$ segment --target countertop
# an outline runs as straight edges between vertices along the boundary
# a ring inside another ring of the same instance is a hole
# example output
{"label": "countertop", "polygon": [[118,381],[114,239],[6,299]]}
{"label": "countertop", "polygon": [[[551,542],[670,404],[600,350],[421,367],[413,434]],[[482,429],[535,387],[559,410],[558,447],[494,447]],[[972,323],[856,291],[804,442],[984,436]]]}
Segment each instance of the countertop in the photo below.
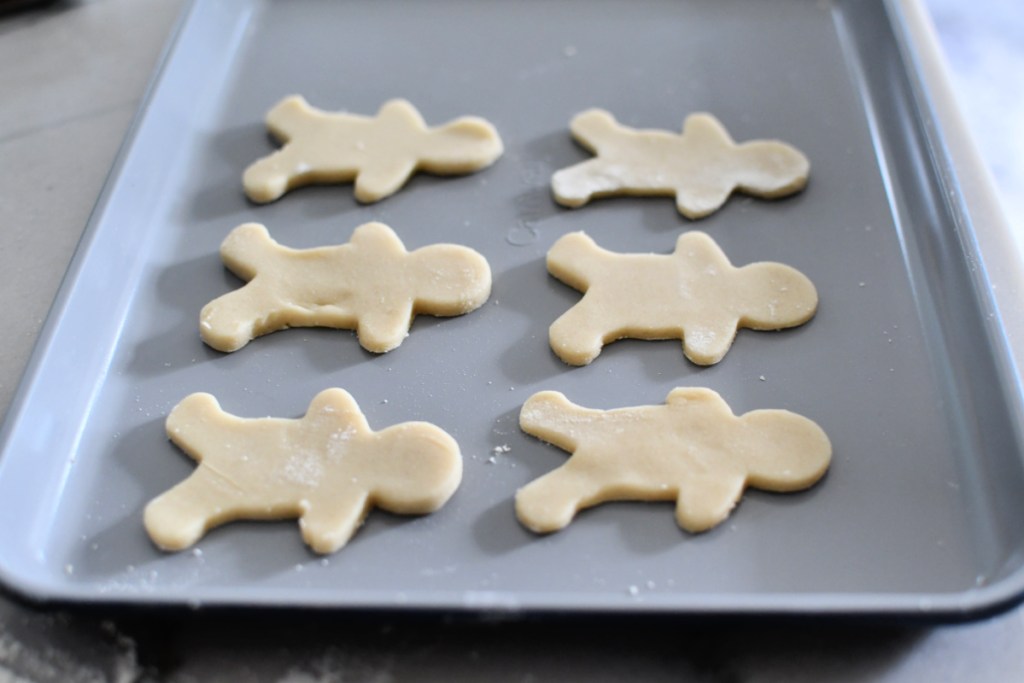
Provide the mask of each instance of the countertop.
{"label": "countertop", "polygon": [[[499,681],[631,680],[714,681],[1024,681],[1024,607],[975,623],[937,627],[848,622],[782,622],[775,620],[487,620],[377,615],[282,612],[168,612],[155,616],[138,611],[66,610],[28,604],[0,592],[0,683],[30,681],[240,680],[305,682],[312,681],[480,680]],[[0,15],[0,309],[9,311],[4,344],[0,345],[0,416],[5,413],[51,301],[182,4],[182,0],[87,0],[49,3]],[[1018,0],[926,0],[950,66],[950,77],[967,123],[988,166],[1011,225],[1024,236],[1024,17]]]}

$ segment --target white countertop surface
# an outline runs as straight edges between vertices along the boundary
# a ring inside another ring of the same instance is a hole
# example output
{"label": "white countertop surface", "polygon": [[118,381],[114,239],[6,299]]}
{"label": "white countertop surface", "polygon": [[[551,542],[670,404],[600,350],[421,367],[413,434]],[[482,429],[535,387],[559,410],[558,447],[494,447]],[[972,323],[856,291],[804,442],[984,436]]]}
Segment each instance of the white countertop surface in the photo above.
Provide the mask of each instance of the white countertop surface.
{"label": "white countertop surface", "polygon": [[[1024,607],[978,623],[930,628],[878,624],[758,621],[568,621],[492,622],[391,619],[382,616],[208,613],[147,615],[141,612],[64,611],[25,604],[0,592],[0,683],[30,681],[240,680],[305,682],[312,681],[480,680],[497,681],[637,680],[654,681],[1024,681]],[[0,307],[11,312],[0,347],[0,416],[6,409],[60,281],[183,0],[82,0],[0,15]],[[1018,0],[926,0],[948,59],[952,83],[968,125],[991,172],[1011,225],[1024,235],[1024,6]]]}

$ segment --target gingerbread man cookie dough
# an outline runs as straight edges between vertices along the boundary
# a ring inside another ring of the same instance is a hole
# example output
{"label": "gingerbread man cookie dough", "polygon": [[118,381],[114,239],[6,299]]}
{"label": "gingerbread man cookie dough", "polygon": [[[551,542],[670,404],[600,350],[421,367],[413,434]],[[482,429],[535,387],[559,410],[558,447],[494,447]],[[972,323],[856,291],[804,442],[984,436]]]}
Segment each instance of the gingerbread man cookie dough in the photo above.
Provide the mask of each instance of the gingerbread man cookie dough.
{"label": "gingerbread man cookie dough", "polygon": [[810,163],[799,150],[783,142],[771,140],[756,140],[736,145],[722,125],[711,114],[697,113],[686,117],[681,135],[662,130],[639,130],[620,125],[608,111],[592,109],[575,116],[570,125],[574,139],[598,157],[556,172],[551,180],[555,199],[562,205],[575,208],[587,203],[591,198],[614,195],[675,196],[679,212],[691,219],[704,217],[720,208],[734,190],[764,198],[778,198],[797,192],[806,185]]}
{"label": "gingerbread man cookie dough", "polygon": [[620,254],[604,250],[582,231],[561,237],[547,254],[548,272],[564,283],[585,293],[582,300],[550,325],[549,336],[552,349],[566,364],[586,365],[598,356],[604,345],[620,338],[657,339],[682,338],[684,355],[698,365],[711,365],[720,361],[728,351],[739,328],[774,330],[801,325],[815,314],[818,300],[814,285],[801,272],[782,264],[765,261],[734,268],[715,242],[703,232],[693,231],[679,236],[674,254]]}
{"label": "gingerbread man cookie dough", "polygon": [[188,478],[149,503],[144,512],[144,526],[156,545],[171,552],[194,545],[209,529],[233,520],[298,518],[303,540],[317,553],[331,553],[343,547],[374,506],[398,514],[425,514],[437,510],[451,497],[461,481],[462,465],[458,444],[442,429],[424,422],[404,422],[379,431],[371,430],[353,398],[346,391],[335,388],[318,393],[301,419],[260,418],[247,420],[224,412],[214,397],[203,392],[188,396],[171,411],[165,424],[169,438],[199,464]]}
{"label": "gingerbread man cookie dough", "polygon": [[680,527],[693,533],[708,530],[726,519],[747,486],[775,492],[790,492],[809,488],[823,476],[831,460],[831,443],[821,428],[811,420],[785,410],[756,410],[737,417],[717,392],[701,388],[676,388],[670,392],[665,405],[632,407],[604,411],[584,408],[571,403],[560,392],[546,391],[531,396],[521,409],[520,424],[524,431],[573,454],[565,464],[519,490],[515,499],[516,513],[522,524],[536,533],[549,533],[566,527],[580,509],[615,500],[676,501],[676,518]]}
{"label": "gingerbread man cookie dough", "polygon": [[221,255],[226,267],[249,284],[209,302],[200,312],[200,336],[210,346],[225,353],[237,350],[257,336],[288,327],[317,326],[357,330],[360,344],[369,351],[382,354],[398,346],[407,335],[415,315],[458,316],[478,308],[489,298],[492,274],[485,258],[470,248],[449,244],[435,244],[408,252],[396,234],[385,224],[373,222],[358,226],[348,244],[299,250],[275,243],[264,226],[250,222],[234,229],[222,243]]}
{"label": "gingerbread man cookie dough", "polygon": [[437,127],[428,127],[414,106],[405,100],[397,99],[386,102],[375,117],[327,112],[312,107],[300,95],[285,97],[270,110],[265,121],[272,135],[285,144],[281,149],[249,166],[243,176],[244,191],[253,202],[262,203],[274,201],[291,189],[315,183],[342,183],[355,180],[355,198],[361,202],[375,202],[397,192],[417,170],[440,175],[466,174],[488,167],[503,153],[500,136],[489,122],[477,117],[462,117]]}

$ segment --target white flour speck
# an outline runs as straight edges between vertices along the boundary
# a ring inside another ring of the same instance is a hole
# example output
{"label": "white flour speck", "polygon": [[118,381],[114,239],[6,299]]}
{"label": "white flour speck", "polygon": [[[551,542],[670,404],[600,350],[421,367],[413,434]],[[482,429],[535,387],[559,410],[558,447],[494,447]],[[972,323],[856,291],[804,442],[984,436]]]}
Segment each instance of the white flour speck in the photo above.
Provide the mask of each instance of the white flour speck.
{"label": "white flour speck", "polygon": [[289,481],[302,486],[316,486],[323,476],[323,466],[316,454],[306,451],[299,451],[290,456],[283,469],[283,475]]}

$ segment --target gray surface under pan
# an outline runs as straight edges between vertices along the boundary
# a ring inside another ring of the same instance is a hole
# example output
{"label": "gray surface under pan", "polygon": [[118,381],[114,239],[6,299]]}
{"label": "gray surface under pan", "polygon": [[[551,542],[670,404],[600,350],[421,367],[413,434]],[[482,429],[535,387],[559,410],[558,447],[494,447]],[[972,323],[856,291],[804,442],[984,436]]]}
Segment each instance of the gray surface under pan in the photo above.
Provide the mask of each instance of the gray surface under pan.
{"label": "gray surface under pan", "polygon": [[[121,603],[697,613],[851,613],[956,618],[1008,605],[1024,591],[1024,469],[1021,456],[1020,390],[971,222],[967,220],[905,44],[902,5],[873,2],[732,1],[550,2],[253,2],[196,2],[188,12],[97,207],[5,426],[0,474],[0,564],[7,586],[35,599]],[[234,523],[213,531],[191,552],[161,554],[140,525],[144,503],[188,475],[194,465],[164,437],[163,419],[172,406],[191,391],[211,391],[230,413],[299,417],[314,394],[332,385],[352,392],[374,428],[412,419],[434,422],[458,439],[465,463],[462,487],[440,512],[416,519],[373,512],[349,545],[332,557],[314,557],[302,544],[294,522]],[[806,493],[779,496],[750,490],[725,524],[701,536],[680,532],[669,504],[616,503],[585,511],[561,533],[537,538],[516,523],[511,499],[518,487],[564,462],[565,454],[518,431],[518,409],[534,391],[556,388],[583,405],[602,408],[660,403],[675,386],[706,386],[720,392],[737,413],[760,408],[787,408],[818,421],[832,439],[835,460],[825,480]],[[391,224],[410,249],[442,240],[468,245],[487,256],[495,276],[492,298],[480,311],[454,319],[418,318],[402,347],[381,357],[365,353],[349,331],[298,329],[274,333],[229,356],[203,346],[197,334],[198,310],[209,300],[240,285],[218,260],[218,245],[231,228],[248,220],[264,223],[281,243],[299,248],[347,241],[354,227],[371,219]],[[767,259],[795,266],[815,281],[822,304],[810,324],[783,333],[742,331],[722,364],[702,369],[684,360],[679,342],[616,341],[590,366],[570,369],[551,354],[547,326],[580,297],[547,275],[543,256],[558,236],[581,229],[611,250],[669,252],[681,231],[708,231],[737,265]],[[300,189],[265,207],[247,203],[239,185],[244,166],[273,149],[261,119],[278,98],[300,92],[315,106],[371,114],[389,97],[408,97],[432,124],[473,113],[496,124],[507,151],[490,170],[459,178],[416,177],[399,194],[374,205],[358,205],[347,185]],[[677,129],[690,111],[713,111],[737,140],[773,136],[798,146],[812,161],[811,182],[803,194],[773,202],[735,196],[715,215],[695,223],[678,216],[672,199],[602,199],[578,210],[561,209],[549,196],[551,172],[590,156],[573,143],[566,127],[573,114],[595,105],[636,127]]]}

